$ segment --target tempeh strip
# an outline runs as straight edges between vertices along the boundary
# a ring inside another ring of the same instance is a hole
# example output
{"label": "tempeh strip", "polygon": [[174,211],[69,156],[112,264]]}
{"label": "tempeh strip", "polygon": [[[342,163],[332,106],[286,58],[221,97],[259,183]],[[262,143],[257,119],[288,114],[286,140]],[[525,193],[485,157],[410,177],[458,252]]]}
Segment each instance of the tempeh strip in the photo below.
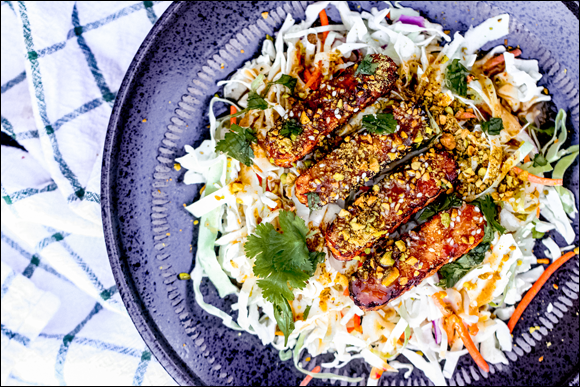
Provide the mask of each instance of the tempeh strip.
{"label": "tempeh strip", "polygon": [[380,239],[386,236],[408,220],[415,213],[431,203],[442,193],[452,188],[458,175],[457,166],[452,156],[446,152],[437,154],[433,148],[428,152],[415,157],[400,171],[390,175],[368,192],[358,197],[356,201],[346,210],[342,210],[332,224],[328,228],[325,236],[326,244],[336,259],[343,260],[349,260],[361,254],[366,247],[371,247]]}
{"label": "tempeh strip", "polygon": [[317,194],[319,205],[325,205],[347,197],[351,190],[356,190],[390,163],[400,159],[410,152],[414,147],[418,146],[432,135],[432,131],[427,125],[425,113],[421,107],[413,107],[402,102],[392,107],[393,116],[398,123],[398,130],[394,133],[382,135],[363,132],[346,138],[342,144],[300,176],[296,182],[296,197],[304,204],[308,204],[308,194]]}
{"label": "tempeh strip", "polygon": [[480,243],[484,236],[487,223],[484,216],[476,206],[464,203],[460,209],[455,208],[439,213],[423,224],[396,240],[389,240],[367,259],[351,278],[349,287],[350,295],[356,305],[365,310],[371,310],[380,307],[397,298],[439,270],[442,266],[459,258],[465,254]]}
{"label": "tempeh strip", "polygon": [[[349,67],[341,73],[335,75],[331,80],[321,84],[320,88],[308,95],[306,99],[295,104],[285,118],[279,118],[274,128],[268,132],[262,144],[266,150],[270,159],[278,166],[291,167],[293,162],[301,159],[313,150],[321,140],[336,128],[345,124],[353,115],[376,102],[376,100],[389,92],[397,78],[397,66],[389,57],[379,54],[371,54],[372,62],[377,65],[373,75],[358,74],[354,75],[359,64]],[[302,132],[294,138],[285,136],[280,133],[287,123],[302,126]]]}

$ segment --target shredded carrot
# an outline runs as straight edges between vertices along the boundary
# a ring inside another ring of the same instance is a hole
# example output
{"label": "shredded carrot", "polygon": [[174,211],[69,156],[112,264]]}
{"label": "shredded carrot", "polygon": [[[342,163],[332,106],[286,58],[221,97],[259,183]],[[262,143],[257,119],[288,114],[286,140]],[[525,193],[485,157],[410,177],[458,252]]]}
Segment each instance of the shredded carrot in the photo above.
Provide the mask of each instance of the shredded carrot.
{"label": "shredded carrot", "polygon": [[[230,108],[230,114],[234,114],[237,113],[237,108],[235,106],[231,105]],[[236,117],[231,117],[230,120],[230,125],[236,124]]]}
{"label": "shredded carrot", "polygon": [[343,293],[344,296],[349,296],[349,289],[350,288],[346,287]]}
{"label": "shredded carrot", "polygon": [[530,155],[526,155],[524,159],[524,163],[525,161],[526,163],[531,161],[530,157],[528,156]]}
{"label": "shredded carrot", "polygon": [[306,82],[310,82],[308,81],[310,80],[312,76],[310,72],[306,67],[304,70],[304,79]]}
{"label": "shredded carrot", "polygon": [[520,179],[527,180],[532,183],[550,186],[563,186],[563,179],[553,179],[541,177],[531,174],[525,171],[518,167],[513,167],[513,170],[518,174]]}
{"label": "shredded carrot", "polygon": [[576,255],[578,251],[570,251],[559,258],[547,267],[540,277],[526,294],[515,310],[507,325],[512,333],[516,324],[524,311],[551,275],[568,260]]}
{"label": "shredded carrot", "polygon": [[[319,14],[320,22],[321,20],[321,25],[324,26],[329,24],[328,21],[327,15],[325,10],[323,9]],[[323,32],[322,48],[323,47],[324,47],[325,40],[329,32],[327,31],[328,32]]]}
{"label": "shredded carrot", "polygon": [[354,330],[358,330],[358,329],[360,326],[360,316],[359,316],[355,314],[352,319],[348,322],[347,322],[346,326],[348,333],[350,333]]}
{"label": "shredded carrot", "polygon": [[433,294],[431,297],[434,303],[442,313],[444,317],[447,317],[454,313],[443,303],[442,298],[440,293],[446,293],[444,292],[440,292]]}
{"label": "shredded carrot", "polygon": [[[322,73],[321,72],[318,68],[314,73],[312,73],[305,86],[305,88],[309,88],[315,84],[318,80]],[[306,69],[305,72],[307,71]]]}
{"label": "shredded carrot", "polygon": [[541,258],[543,259],[537,259],[537,263],[540,264],[549,264],[550,262],[550,260],[546,258]]}
{"label": "shredded carrot", "polygon": [[474,114],[469,112],[458,112],[455,117],[460,120],[464,120],[473,118],[477,118],[478,117]]}
{"label": "shredded carrot", "polygon": [[540,216],[540,207],[539,204],[536,210],[536,216],[539,220]]}
{"label": "shredded carrot", "polygon": [[[304,379],[300,384],[300,386],[307,386],[309,383],[313,378],[311,375],[307,375]],[[313,373],[317,373],[320,372],[321,368],[320,366],[316,366],[311,372]]]}
{"label": "shredded carrot", "polygon": [[461,338],[466,348],[478,366],[485,371],[489,373],[489,366],[478,350],[473,341],[468,330],[462,320],[456,315],[454,315],[454,324],[455,329],[459,332]]}
{"label": "shredded carrot", "polygon": [[477,335],[479,331],[477,324],[470,324],[472,325],[468,325],[468,327],[467,327],[470,334],[473,336]]}
{"label": "shredded carrot", "polygon": [[[488,71],[497,66],[505,62],[503,53],[499,55],[494,57],[488,60],[484,65],[484,70]],[[516,49],[509,52],[514,55],[516,57],[522,54],[520,49]]]}
{"label": "shredded carrot", "polygon": [[377,380],[378,379],[381,377],[384,371],[385,370],[377,368],[373,366],[370,375],[371,379]]}

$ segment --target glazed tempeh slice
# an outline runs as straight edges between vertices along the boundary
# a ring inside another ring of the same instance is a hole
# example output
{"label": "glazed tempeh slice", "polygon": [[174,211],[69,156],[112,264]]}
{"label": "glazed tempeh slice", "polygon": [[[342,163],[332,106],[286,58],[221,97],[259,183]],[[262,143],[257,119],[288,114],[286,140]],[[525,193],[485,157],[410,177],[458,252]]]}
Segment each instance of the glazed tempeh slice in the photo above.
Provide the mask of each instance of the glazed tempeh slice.
{"label": "glazed tempeh slice", "polygon": [[437,154],[433,148],[429,152],[413,158],[402,170],[390,175],[368,192],[358,197],[356,201],[346,210],[342,210],[326,232],[326,244],[336,259],[343,260],[349,260],[361,254],[365,248],[374,245],[378,240],[392,232],[402,224],[408,221],[411,216],[435,200],[441,193],[451,189],[458,175],[457,166],[452,156],[446,152]]}
{"label": "glazed tempeh slice", "polygon": [[464,203],[460,209],[455,208],[439,213],[423,224],[396,240],[388,240],[373,256],[368,258],[351,278],[349,288],[351,297],[357,306],[365,310],[372,310],[386,304],[411,289],[422,281],[436,272],[444,265],[457,259],[479,244],[484,237],[486,222],[485,217],[476,206]]}
{"label": "glazed tempeh slice", "polygon": [[[343,125],[357,112],[376,102],[378,98],[388,94],[397,78],[397,66],[389,57],[379,54],[372,54],[372,62],[376,67],[373,75],[355,74],[359,64],[349,67],[341,73],[335,75],[330,81],[322,83],[319,89],[308,95],[306,99],[295,104],[289,112],[287,117],[278,119],[274,128],[268,132],[262,144],[267,151],[269,157],[276,165],[284,167],[291,167],[293,162],[301,159],[313,150],[321,139],[331,133],[334,129]],[[284,125],[290,124],[302,126],[302,132],[293,139],[282,134]]]}
{"label": "glazed tempeh slice", "polygon": [[296,182],[296,197],[304,204],[308,203],[308,194],[317,194],[320,205],[325,205],[347,197],[351,190],[356,190],[367,181],[375,176],[384,167],[408,154],[414,147],[419,145],[431,136],[432,130],[428,128],[424,110],[419,106],[409,106],[402,102],[392,107],[392,113],[398,124],[398,130],[394,133],[382,135],[366,133],[366,132],[346,137],[342,144],[300,176]]}

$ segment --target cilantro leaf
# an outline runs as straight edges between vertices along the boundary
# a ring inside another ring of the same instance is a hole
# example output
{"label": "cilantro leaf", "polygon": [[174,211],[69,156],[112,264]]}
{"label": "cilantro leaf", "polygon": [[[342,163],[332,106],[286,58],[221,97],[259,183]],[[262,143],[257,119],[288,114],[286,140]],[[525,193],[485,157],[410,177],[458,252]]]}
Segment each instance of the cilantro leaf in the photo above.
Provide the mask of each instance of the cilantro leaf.
{"label": "cilantro leaf", "polygon": [[293,94],[296,85],[297,83],[297,79],[291,76],[284,74],[278,79],[278,80],[270,82],[267,86],[264,94],[267,94],[271,86],[275,84],[280,84],[287,87]]}
{"label": "cilantro leaf", "polygon": [[494,117],[489,120],[489,121],[481,123],[482,130],[490,135],[499,135],[502,129],[503,130],[504,129],[503,122],[504,121],[500,118]]}
{"label": "cilantro leaf", "polygon": [[455,194],[446,195],[442,198],[426,207],[423,211],[419,217],[419,220],[422,221],[426,220],[438,213],[454,207],[461,207],[463,202],[461,198]]}
{"label": "cilantro leaf", "polygon": [[534,126],[531,127],[536,131],[540,133],[543,133],[550,137],[553,137],[555,129],[554,125],[546,129],[537,128]]}
{"label": "cilantro leaf", "polygon": [[501,234],[505,233],[506,229],[502,226],[498,220],[497,212],[497,208],[490,195],[486,195],[472,202],[472,204],[477,205],[483,213],[488,223],[492,228],[496,230]]}
{"label": "cilantro leaf", "polygon": [[459,59],[455,59],[447,66],[445,74],[445,83],[447,88],[459,95],[463,97],[467,97],[467,80],[466,78],[469,72],[459,61]]}
{"label": "cilantro leaf", "polygon": [[217,142],[216,146],[216,150],[226,153],[231,157],[239,161],[247,166],[252,166],[254,154],[250,144],[256,141],[256,136],[252,129],[240,127],[239,125],[233,124],[232,125],[229,132],[225,134],[224,139]]}
{"label": "cilantro leaf", "polygon": [[291,137],[292,135],[297,136],[301,134],[303,130],[302,126],[294,119],[289,119],[284,122],[280,131],[280,135],[286,137]]}
{"label": "cilantro leaf", "polygon": [[284,334],[285,338],[284,345],[287,345],[288,339],[290,335],[295,328],[294,321],[294,317],[288,301],[284,300],[283,301],[274,303],[273,307],[274,311],[274,316],[276,320],[278,327]]}
{"label": "cilantro leaf", "polygon": [[485,253],[489,249],[490,245],[489,243],[481,243],[457,260],[451,263],[444,265],[439,271],[440,282],[436,285],[446,288],[451,288],[464,276],[475,267],[482,263],[485,257]]}
{"label": "cilantro leaf", "polygon": [[304,221],[293,213],[288,211],[281,211],[278,219],[282,233],[277,232],[272,223],[262,223],[257,226],[254,234],[250,235],[244,247],[246,255],[250,258],[255,258],[255,264],[253,268],[254,275],[260,277],[257,283],[262,290],[263,298],[273,303],[276,320],[280,329],[284,333],[286,340],[294,328],[292,311],[288,304],[289,301],[294,299],[292,288],[304,289],[307,281],[312,275],[316,269],[316,265],[325,257],[325,253],[310,252],[306,245],[306,237],[309,230]]}
{"label": "cilantro leaf", "polygon": [[320,204],[320,198],[317,192],[310,192],[306,194],[308,199],[308,206],[310,210],[311,211],[320,209],[322,207]]}
{"label": "cilantro leaf", "polygon": [[380,134],[388,134],[393,133],[397,130],[398,122],[394,118],[393,114],[387,113],[380,113],[378,114],[372,114],[364,115],[362,119],[362,124],[365,129],[371,133]]}
{"label": "cilantro leaf", "polygon": [[363,59],[359,64],[356,70],[354,75],[356,76],[360,74],[365,75],[373,75],[378,67],[378,63],[373,63],[373,59],[371,55],[366,55]]}
{"label": "cilantro leaf", "polygon": [[533,163],[533,167],[546,166],[548,163],[547,159],[541,154],[539,152],[534,158]]}
{"label": "cilantro leaf", "polygon": [[251,90],[248,95],[247,108],[246,108],[226,117],[237,117],[242,115],[252,110],[265,110],[269,108],[268,102],[263,98],[255,91]]}

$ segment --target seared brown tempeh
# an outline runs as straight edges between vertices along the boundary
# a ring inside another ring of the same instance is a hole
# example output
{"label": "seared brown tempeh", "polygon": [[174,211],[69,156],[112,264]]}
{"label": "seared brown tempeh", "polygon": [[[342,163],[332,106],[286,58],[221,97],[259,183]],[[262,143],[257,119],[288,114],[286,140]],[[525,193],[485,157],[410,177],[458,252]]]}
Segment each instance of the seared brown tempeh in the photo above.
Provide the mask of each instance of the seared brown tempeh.
{"label": "seared brown tempeh", "polygon": [[[306,99],[295,104],[289,112],[287,117],[278,119],[274,128],[268,132],[262,144],[267,151],[269,157],[276,165],[284,167],[291,167],[293,162],[301,159],[313,150],[321,139],[329,134],[336,128],[346,123],[354,114],[375,102],[378,98],[387,94],[391,89],[397,78],[397,66],[389,57],[379,54],[371,54],[373,64],[377,64],[373,75],[355,74],[358,64],[348,68],[341,73],[335,74],[330,81],[322,83],[319,89],[308,95]],[[293,139],[283,136],[280,132],[286,123],[293,120],[294,125],[302,126],[302,132]]]}
{"label": "seared brown tempeh", "polygon": [[479,244],[484,237],[486,222],[485,217],[476,206],[464,203],[460,209],[455,208],[439,213],[425,223],[396,240],[387,240],[374,255],[369,257],[351,278],[349,288],[351,297],[357,306],[365,310],[375,309],[398,297],[418,284],[422,281],[436,272],[444,265],[457,259]]}
{"label": "seared brown tempeh", "polygon": [[413,147],[418,145],[431,136],[432,132],[428,126],[424,110],[419,106],[409,106],[402,102],[392,107],[393,116],[398,123],[398,129],[395,133],[382,135],[366,133],[366,132],[347,137],[341,145],[301,175],[296,182],[296,195],[300,202],[308,204],[308,193],[317,193],[320,205],[325,205],[347,197],[350,191],[357,189],[374,176],[387,165],[405,156]]}
{"label": "seared brown tempeh", "polygon": [[390,175],[368,192],[360,196],[348,210],[342,210],[327,230],[325,236],[327,245],[334,257],[340,260],[349,260],[361,254],[366,248],[374,245],[378,240],[392,232],[415,213],[431,203],[443,192],[451,189],[458,175],[457,166],[452,156],[448,152],[436,153],[433,148],[428,152],[415,157],[402,170]]}

